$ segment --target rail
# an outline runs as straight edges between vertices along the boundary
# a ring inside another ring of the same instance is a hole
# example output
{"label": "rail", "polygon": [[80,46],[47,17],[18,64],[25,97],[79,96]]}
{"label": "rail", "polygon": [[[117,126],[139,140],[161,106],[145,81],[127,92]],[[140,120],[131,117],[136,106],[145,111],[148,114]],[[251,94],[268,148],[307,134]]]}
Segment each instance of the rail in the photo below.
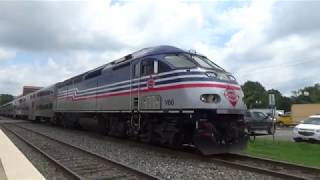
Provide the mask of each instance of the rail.
{"label": "rail", "polygon": [[240,169],[263,174],[284,179],[300,180],[313,179],[320,179],[320,169],[318,168],[305,166],[279,161],[263,158],[254,157],[246,155],[234,154],[225,154],[213,156],[209,159],[215,162],[221,163],[225,165]]}
{"label": "rail", "polygon": [[6,124],[1,127],[10,132],[16,136],[21,140],[43,155],[58,166],[64,171],[75,179],[83,180],[86,179],[106,179],[110,178],[137,179],[161,179],[149,174],[115,161],[86,150],[63,142],[45,135],[23,127],[17,125],[11,124]]}

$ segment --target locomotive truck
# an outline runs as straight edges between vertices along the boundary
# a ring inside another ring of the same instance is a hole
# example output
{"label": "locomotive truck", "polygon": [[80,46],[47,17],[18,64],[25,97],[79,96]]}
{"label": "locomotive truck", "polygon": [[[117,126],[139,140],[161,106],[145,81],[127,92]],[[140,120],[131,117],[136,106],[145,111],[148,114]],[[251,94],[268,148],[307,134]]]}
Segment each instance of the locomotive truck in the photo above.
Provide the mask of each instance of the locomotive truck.
{"label": "locomotive truck", "polygon": [[88,121],[97,122],[99,132],[113,136],[133,138],[145,142],[171,146],[179,146],[187,145],[194,146],[204,154],[213,154],[239,151],[245,147],[248,139],[243,118],[246,108],[242,99],[243,93],[234,76],[213,62],[203,55],[190,51],[186,51],[170,46],[158,46],[143,49],[84,73],[18,98],[0,107],[0,114],[37,121],[47,121],[53,124],[69,127],[83,126],[80,120],[84,118]]}

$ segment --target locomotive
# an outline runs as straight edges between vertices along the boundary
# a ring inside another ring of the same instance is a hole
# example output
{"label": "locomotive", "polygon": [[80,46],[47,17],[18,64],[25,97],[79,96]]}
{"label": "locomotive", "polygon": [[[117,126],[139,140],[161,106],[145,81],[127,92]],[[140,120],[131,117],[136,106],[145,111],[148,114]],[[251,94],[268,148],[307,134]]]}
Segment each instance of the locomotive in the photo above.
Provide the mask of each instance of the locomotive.
{"label": "locomotive", "polygon": [[53,124],[60,125],[67,127],[84,126],[81,119],[98,123],[97,130],[101,133],[113,136],[133,138],[144,142],[179,147],[184,146],[194,146],[205,155],[232,152],[236,152],[246,147],[248,137],[245,131],[244,116],[246,107],[242,99],[243,93],[234,76],[204,56],[195,52],[187,51],[171,46],[157,46],[143,49],[84,73],[18,98],[0,107],[0,113],[4,115],[38,121],[47,121]]}

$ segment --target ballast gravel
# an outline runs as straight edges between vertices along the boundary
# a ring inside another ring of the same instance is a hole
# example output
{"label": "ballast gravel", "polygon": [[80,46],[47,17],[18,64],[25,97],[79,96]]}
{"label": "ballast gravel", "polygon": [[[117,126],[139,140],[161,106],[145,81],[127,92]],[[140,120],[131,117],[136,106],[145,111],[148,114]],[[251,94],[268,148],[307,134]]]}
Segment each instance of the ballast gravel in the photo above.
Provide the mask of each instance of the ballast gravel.
{"label": "ballast gravel", "polygon": [[164,179],[189,180],[225,179],[236,180],[240,179],[247,180],[255,180],[268,179],[273,180],[276,178],[259,174],[241,170],[234,169],[229,167],[217,164],[213,162],[207,162],[202,160],[196,156],[190,156],[185,153],[164,148],[161,148],[144,144],[137,142],[102,136],[90,132],[67,129],[40,124],[28,123],[21,123],[19,125],[33,130],[70,144],[98,154],[113,160],[151,174]]}
{"label": "ballast gravel", "polygon": [[22,141],[12,133],[5,130],[1,128],[1,125],[0,127],[6,135],[16,146],[24,155],[37,169],[46,179],[55,180],[70,180],[73,178],[72,177],[66,174],[58,167],[52,162],[42,155],[36,151],[31,147]]}

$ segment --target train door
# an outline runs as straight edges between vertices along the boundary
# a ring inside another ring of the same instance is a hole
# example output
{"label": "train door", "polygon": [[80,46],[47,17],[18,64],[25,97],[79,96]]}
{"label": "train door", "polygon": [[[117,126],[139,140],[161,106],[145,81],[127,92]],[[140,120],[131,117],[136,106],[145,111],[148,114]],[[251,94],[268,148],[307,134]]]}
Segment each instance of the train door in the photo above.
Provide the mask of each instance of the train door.
{"label": "train door", "polygon": [[58,90],[57,86],[54,86],[53,89],[53,98],[52,96],[53,100],[53,107],[52,111],[55,112],[58,108],[57,109],[58,103]]}
{"label": "train door", "polygon": [[84,110],[88,110],[93,111],[97,110],[97,93],[98,81],[102,73],[103,68],[102,67],[100,68],[95,70],[88,73],[84,78],[83,84],[85,86],[79,87],[82,89],[88,91],[86,92],[81,94],[81,97],[85,99],[81,100],[81,105],[79,101],[75,103],[80,106],[79,107],[78,109]]}
{"label": "train door", "polygon": [[138,62],[136,62],[132,64],[132,68],[131,89],[131,110],[139,112],[141,110],[151,110],[160,109],[161,107],[161,98],[159,95],[152,93],[152,89],[154,88],[155,84],[154,75],[158,73],[158,61],[155,59],[145,58]]}
{"label": "train door", "polygon": [[140,60],[137,61],[132,63],[131,66],[131,71],[130,78],[131,76],[130,87],[130,110],[134,112],[136,111],[137,113],[139,110],[139,104],[140,86]]}
{"label": "train door", "polygon": [[157,110],[161,109],[161,96],[156,92],[152,90],[154,90],[155,82],[155,75],[158,73],[159,69],[159,63],[156,59],[152,58],[148,58],[141,61],[141,77],[143,77],[143,81],[145,82],[144,94],[140,98],[140,108],[144,110]]}
{"label": "train door", "polygon": [[33,96],[32,94],[33,98],[31,101],[31,110],[29,119],[34,120],[35,120],[35,115],[34,115],[36,110],[36,106],[34,98],[35,98],[35,93]]}
{"label": "train door", "polygon": [[92,90],[88,92],[90,93],[87,95],[83,97],[88,97],[83,100],[79,101],[76,102],[78,108],[76,109],[79,110],[84,110],[91,111],[95,111],[97,107],[97,103],[96,90],[98,83],[98,79],[96,78],[86,77],[86,79],[84,83],[84,89],[92,89]]}

